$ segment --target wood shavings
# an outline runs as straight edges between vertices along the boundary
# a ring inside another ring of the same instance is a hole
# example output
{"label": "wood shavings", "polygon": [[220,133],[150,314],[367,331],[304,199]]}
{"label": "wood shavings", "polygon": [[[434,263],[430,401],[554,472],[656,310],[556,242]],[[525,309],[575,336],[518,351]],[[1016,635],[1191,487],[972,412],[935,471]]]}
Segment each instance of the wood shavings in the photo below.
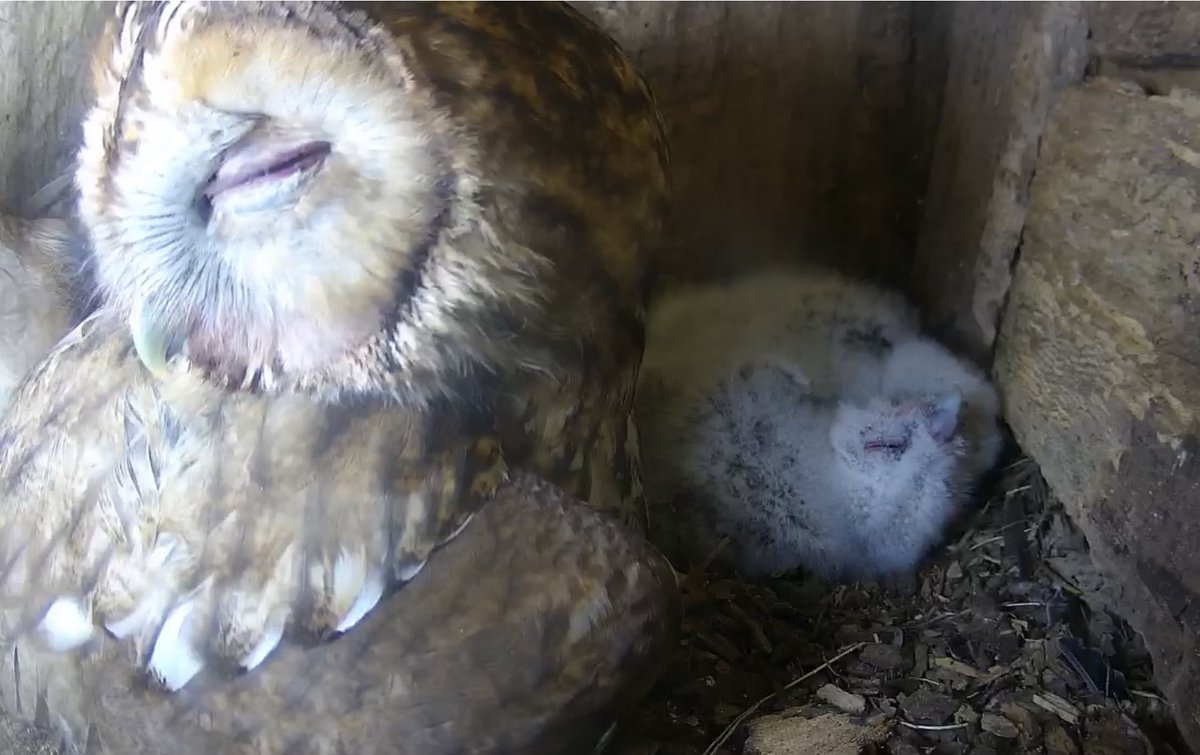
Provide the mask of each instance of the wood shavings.
{"label": "wood shavings", "polygon": [[[955,545],[936,555],[918,577],[911,595],[863,584],[830,585],[797,574],[753,584],[724,575],[690,570],[685,585],[684,643],[627,734],[628,749],[614,748],[612,755],[742,755],[759,721],[810,720],[827,714],[839,720],[831,729],[875,720],[893,724],[873,753],[912,755],[928,752],[1043,752],[1047,755],[1150,755],[1189,755],[1185,744],[1172,734],[1168,710],[1152,685],[1149,654],[1131,630],[1102,606],[1089,606],[1055,574],[1046,557],[1075,564],[1077,581],[1088,556],[1085,545],[1054,505],[1032,464],[1014,464],[972,520],[948,539]],[[1105,684],[1090,684],[1060,649],[1123,675],[1130,694],[1124,701],[1105,695]],[[1027,540],[1031,570],[1025,575],[1006,551],[1005,526]],[[1141,736],[1150,737],[1154,750],[1142,749]]]}
{"label": "wood shavings", "polygon": [[816,691],[817,697],[844,712],[856,715],[860,715],[865,712],[867,705],[866,699],[860,695],[848,692],[833,684],[825,684]]}
{"label": "wood shavings", "polygon": [[1056,715],[1065,722],[1074,725],[1079,723],[1080,714],[1077,708],[1067,701],[1049,692],[1032,695],[1032,701],[1039,707]]}

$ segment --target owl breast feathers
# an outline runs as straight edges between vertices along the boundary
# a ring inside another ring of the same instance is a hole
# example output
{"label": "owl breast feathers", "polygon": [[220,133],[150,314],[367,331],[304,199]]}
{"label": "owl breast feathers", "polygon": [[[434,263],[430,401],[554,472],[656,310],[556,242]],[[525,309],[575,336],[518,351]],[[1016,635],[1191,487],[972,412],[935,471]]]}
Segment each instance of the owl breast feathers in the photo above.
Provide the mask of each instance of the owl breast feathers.
{"label": "owl breast feathers", "polygon": [[671,568],[636,533],[644,520],[631,404],[642,348],[643,296],[666,205],[667,155],[661,118],[644,83],[613,42],[564,5],[552,4],[123,3],[95,58],[96,92],[77,169],[81,215],[92,242],[100,305],[28,374],[0,428],[0,632],[14,650],[6,655],[0,706],[24,698],[79,751],[96,743],[112,752],[326,752],[334,743],[355,752],[583,752],[653,679],[674,627],[675,585]]}

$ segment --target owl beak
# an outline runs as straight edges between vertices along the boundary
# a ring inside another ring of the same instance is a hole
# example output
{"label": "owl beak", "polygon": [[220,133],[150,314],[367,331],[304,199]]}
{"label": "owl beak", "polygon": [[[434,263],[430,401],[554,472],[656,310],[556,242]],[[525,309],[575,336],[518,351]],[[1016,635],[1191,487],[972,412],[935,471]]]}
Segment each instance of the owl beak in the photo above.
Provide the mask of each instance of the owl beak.
{"label": "owl beak", "polygon": [[135,351],[140,361],[155,377],[162,378],[169,372],[169,360],[177,349],[171,347],[174,340],[149,312],[149,308],[143,302],[139,302],[133,311],[129,324]]}

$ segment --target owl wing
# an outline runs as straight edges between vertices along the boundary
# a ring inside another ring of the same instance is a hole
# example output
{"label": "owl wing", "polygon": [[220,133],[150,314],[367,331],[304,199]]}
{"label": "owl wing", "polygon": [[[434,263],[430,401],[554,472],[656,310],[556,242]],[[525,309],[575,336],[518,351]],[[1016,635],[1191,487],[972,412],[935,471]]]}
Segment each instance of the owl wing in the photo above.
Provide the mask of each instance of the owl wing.
{"label": "owl wing", "polygon": [[431,421],[365,404],[320,405],[299,397],[268,398],[221,391],[183,370],[156,380],[141,367],[122,328],[100,312],[71,333],[21,385],[0,434],[0,564],[7,636],[33,631],[51,647],[74,651],[103,634],[129,642],[139,661],[169,689],[179,689],[211,662],[253,670],[288,633],[316,640],[353,627],[391,589],[418,574],[434,548],[450,539],[507,476],[497,445],[485,437],[459,431],[450,415]]}
{"label": "owl wing", "polygon": [[334,642],[310,647],[285,637],[269,661],[251,673],[233,677],[206,673],[175,694],[145,688],[121,643],[104,635],[85,657],[49,653],[23,641],[0,662],[1,700],[24,699],[27,711],[48,711],[42,722],[57,723],[80,751],[122,753],[312,753],[333,751],[403,755],[495,754],[562,755],[590,752],[612,721],[647,692],[677,634],[679,609],[673,571],[657,553],[610,518],[535,477],[517,473],[461,532],[434,555],[431,565],[402,590],[383,599],[359,627]]}
{"label": "owl wing", "polygon": [[184,373],[153,382],[144,375],[119,327],[97,314],[73,331],[23,383],[2,431],[0,523],[2,567],[0,705],[58,728],[73,749],[106,752],[324,752],[334,744],[361,753],[578,752],[653,681],[679,616],[673,571],[660,556],[618,523],[534,476],[508,477],[494,444],[463,433],[453,417],[419,426],[409,417],[364,406],[317,413],[305,402],[220,395]]}

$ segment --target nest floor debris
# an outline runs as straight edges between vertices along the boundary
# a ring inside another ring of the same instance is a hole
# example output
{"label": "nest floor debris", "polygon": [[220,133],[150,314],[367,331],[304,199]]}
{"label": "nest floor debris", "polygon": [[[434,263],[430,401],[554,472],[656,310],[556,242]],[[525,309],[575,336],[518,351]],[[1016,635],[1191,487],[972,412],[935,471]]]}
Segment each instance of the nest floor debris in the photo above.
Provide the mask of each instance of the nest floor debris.
{"label": "nest floor debris", "polygon": [[[1034,464],[1024,458],[1008,466],[982,497],[986,502],[903,591],[870,585],[831,585],[798,576],[751,584],[699,569],[686,580],[684,637],[661,680],[614,747],[615,755],[989,755],[1193,755],[1174,727],[1165,702],[1153,687],[1151,661],[1137,634],[1105,606],[1105,582],[1091,564],[1086,543],[1048,493]],[[0,752],[39,755],[55,752],[49,741],[18,722],[0,718]]]}
{"label": "nest floor debris", "polygon": [[[983,487],[983,504],[956,529],[950,545],[931,558],[912,583],[900,586],[832,585],[800,576],[750,583],[697,568],[685,580],[684,636],[664,675],[618,745],[619,755],[788,755],[801,752],[966,755],[1041,753],[1054,755],[1190,755],[1153,683],[1151,660],[1138,635],[1106,606],[1104,578],[1092,566],[1085,541],[1049,494],[1034,463],[1022,457]],[[815,744],[806,750],[796,742],[807,737]]]}

